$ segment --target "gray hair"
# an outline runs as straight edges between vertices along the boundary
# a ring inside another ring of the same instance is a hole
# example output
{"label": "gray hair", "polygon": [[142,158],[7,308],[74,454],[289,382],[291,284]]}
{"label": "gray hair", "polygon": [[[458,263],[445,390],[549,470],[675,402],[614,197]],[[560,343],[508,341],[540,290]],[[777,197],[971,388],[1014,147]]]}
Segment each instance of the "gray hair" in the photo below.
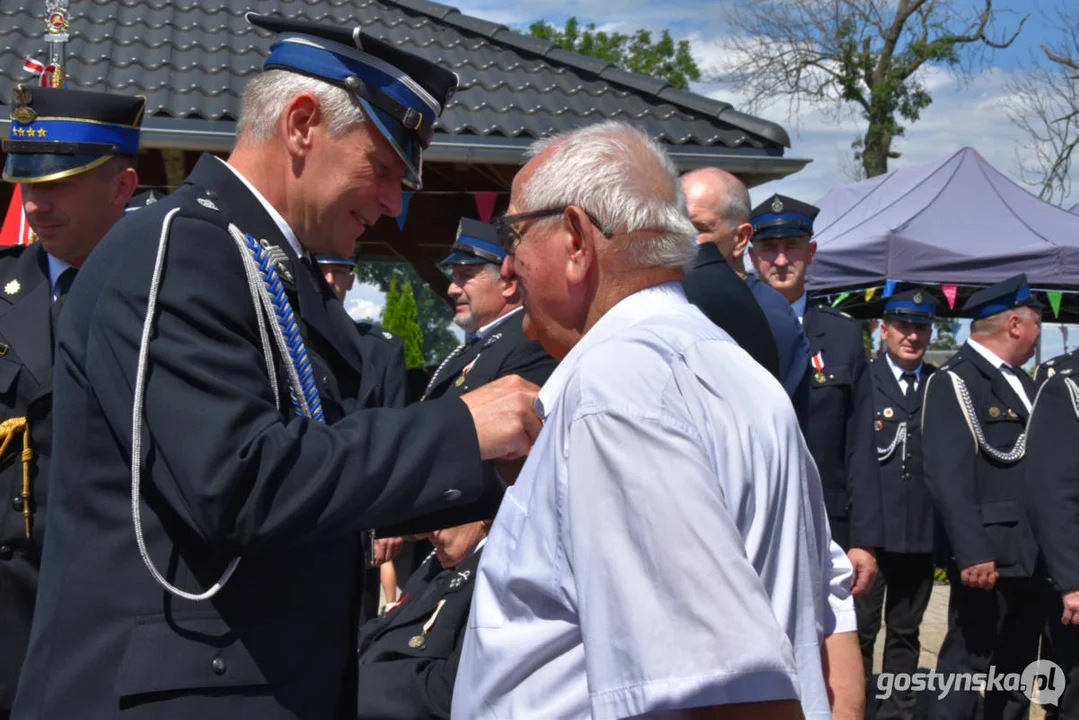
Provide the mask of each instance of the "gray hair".
{"label": "gray hair", "polygon": [[1006,326],[1008,318],[1012,315],[1026,316],[1028,318],[1040,318],[1040,313],[1033,308],[1025,305],[1010,308],[988,316],[971,321],[970,334],[985,335],[991,335],[997,333]]}
{"label": "gray hair", "polygon": [[687,215],[686,203],[674,165],[661,145],[633,126],[617,121],[607,121],[537,141],[529,148],[531,158],[550,148],[551,156],[538,166],[522,188],[515,211],[520,212],[575,205],[592,213],[606,231],[619,234],[651,230],[655,235],[613,246],[625,251],[633,267],[687,267],[697,253],[697,234]]}
{"label": "gray hair", "polygon": [[751,210],[750,194],[745,184],[735,178],[734,182],[724,183],[721,195],[720,215],[732,232],[739,225],[750,222]]}
{"label": "gray hair", "polygon": [[237,136],[243,135],[255,141],[269,140],[275,133],[279,119],[290,101],[301,93],[309,93],[317,98],[331,133],[336,135],[365,120],[362,108],[351,93],[342,88],[324,81],[296,73],[278,69],[272,69],[259,74],[247,84],[243,94],[241,111],[237,126]]}

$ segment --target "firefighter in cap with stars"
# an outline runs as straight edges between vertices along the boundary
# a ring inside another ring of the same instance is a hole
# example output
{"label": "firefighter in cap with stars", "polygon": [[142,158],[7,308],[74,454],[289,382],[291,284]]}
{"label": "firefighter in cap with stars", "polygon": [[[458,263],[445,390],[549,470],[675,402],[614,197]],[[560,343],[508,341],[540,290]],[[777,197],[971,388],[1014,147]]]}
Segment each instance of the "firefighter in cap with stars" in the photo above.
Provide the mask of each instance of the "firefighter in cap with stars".
{"label": "firefighter in cap with stars", "polygon": [[884,508],[884,544],[877,557],[879,573],[869,592],[855,600],[860,641],[867,680],[867,706],[879,703],[875,718],[914,718],[915,694],[894,690],[888,698],[877,701],[878,689],[871,684],[874,649],[883,614],[886,631],[883,653],[883,672],[913,674],[919,665],[919,627],[929,600],[933,581],[933,506],[922,475],[921,410],[923,388],[936,367],[923,359],[929,344],[937,300],[927,289],[917,288],[887,297],[884,307],[882,335],[885,351],[882,357],[870,361],[870,374],[873,382],[874,426]]}
{"label": "firefighter in cap with stars", "polygon": [[[1042,619],[1039,591],[1038,546],[1023,507],[1026,465],[1025,432],[1036,390],[1033,381],[1021,367],[1033,356],[1040,331],[1041,307],[1023,275],[1018,275],[971,294],[961,311],[972,320],[969,339],[926,383],[921,422],[924,477],[941,523],[949,586],[948,629],[938,656],[938,673],[987,673],[992,666],[996,674],[1020,673],[1036,658]],[[978,691],[955,691],[935,701],[933,718],[970,718],[982,707],[986,717],[1026,717],[1030,700],[1021,689],[991,687],[980,697]]]}
{"label": "firefighter in cap with stars", "polygon": [[45,532],[52,445],[52,407],[53,341],[67,294],[75,275],[106,232],[122,215],[139,182],[134,167],[140,139],[140,125],[145,102],[143,98],[16,84],[12,94],[10,126],[2,147],[6,155],[2,179],[19,186],[25,217],[37,241],[0,250],[0,429],[3,440],[0,458],[0,641],[0,717],[6,718],[14,700],[18,676],[29,638]]}
{"label": "firefighter in cap with stars", "polygon": [[179,190],[119,222],[84,265],[67,303],[57,347],[52,504],[33,628],[13,714],[41,720],[129,715],[170,720],[355,718],[358,602],[364,580],[361,535],[370,528],[413,520],[413,533],[435,529],[422,516],[472,505],[505,488],[488,484],[481,461],[524,456],[541,425],[533,410],[537,387],[512,377],[465,395],[398,409],[371,408],[356,327],[319,275],[311,255],[352,256],[356,239],[381,216],[400,213],[403,184],[420,187],[423,151],[458,79],[451,71],[352,27],[294,23],[275,16],[247,15],[253,25],[275,36],[262,72],[245,87],[234,150],[226,161],[204,154]]}

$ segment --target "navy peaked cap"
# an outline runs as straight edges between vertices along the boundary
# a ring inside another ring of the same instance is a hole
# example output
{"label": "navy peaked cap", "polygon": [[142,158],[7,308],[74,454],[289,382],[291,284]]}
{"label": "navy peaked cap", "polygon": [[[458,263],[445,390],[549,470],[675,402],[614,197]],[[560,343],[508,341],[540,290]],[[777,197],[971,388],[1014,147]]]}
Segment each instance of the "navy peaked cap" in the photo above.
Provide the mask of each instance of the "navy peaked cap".
{"label": "navy peaked cap", "polygon": [[923,288],[918,288],[895,294],[886,299],[885,308],[883,314],[885,318],[924,324],[930,324],[935,317],[938,301],[929,291]]}
{"label": "navy peaked cap", "polygon": [[819,211],[817,207],[783,195],[775,194],[753,209],[750,220],[754,230],[753,240],[760,240],[777,237],[809,236],[813,235],[813,222]]}
{"label": "navy peaked cap", "polygon": [[442,261],[441,266],[448,266],[458,264],[473,264],[490,263],[501,264],[506,256],[506,252],[500,245],[497,232],[493,225],[469,218],[462,218],[459,223],[456,240],[452,248],[452,253]]}
{"label": "navy peaked cap", "polygon": [[989,287],[979,290],[969,297],[963,307],[963,313],[972,319],[978,319],[986,317],[1020,306],[1028,306],[1039,310],[1043,307],[1031,290],[1025,274],[1019,274]]}

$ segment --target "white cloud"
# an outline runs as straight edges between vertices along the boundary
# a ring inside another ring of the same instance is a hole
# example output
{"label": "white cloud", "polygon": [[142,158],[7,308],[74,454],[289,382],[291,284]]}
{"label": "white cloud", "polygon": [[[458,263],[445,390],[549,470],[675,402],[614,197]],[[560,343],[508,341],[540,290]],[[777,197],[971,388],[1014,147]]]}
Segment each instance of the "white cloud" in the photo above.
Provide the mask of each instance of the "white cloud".
{"label": "white cloud", "polygon": [[354,321],[359,321],[366,320],[377,321],[380,317],[384,306],[368,300],[353,297],[355,298],[346,298],[344,305],[346,311]]}

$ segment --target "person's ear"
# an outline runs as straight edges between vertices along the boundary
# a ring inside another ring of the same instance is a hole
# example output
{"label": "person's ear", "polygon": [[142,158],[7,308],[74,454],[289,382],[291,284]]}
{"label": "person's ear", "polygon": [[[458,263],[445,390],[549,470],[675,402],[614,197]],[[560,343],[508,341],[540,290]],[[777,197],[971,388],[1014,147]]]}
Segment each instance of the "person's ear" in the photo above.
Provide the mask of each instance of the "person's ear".
{"label": "person's ear", "polygon": [[291,100],[282,113],[279,130],[283,138],[284,144],[290,155],[295,159],[306,157],[310,152],[312,144],[314,129],[321,121],[321,108],[316,97],[309,93],[300,93]]}
{"label": "person's ear", "polygon": [[572,285],[583,282],[596,256],[596,243],[602,235],[584,212],[575,206],[570,206],[564,214],[562,226],[564,230],[563,245],[566,256],[566,267],[567,279]]}

